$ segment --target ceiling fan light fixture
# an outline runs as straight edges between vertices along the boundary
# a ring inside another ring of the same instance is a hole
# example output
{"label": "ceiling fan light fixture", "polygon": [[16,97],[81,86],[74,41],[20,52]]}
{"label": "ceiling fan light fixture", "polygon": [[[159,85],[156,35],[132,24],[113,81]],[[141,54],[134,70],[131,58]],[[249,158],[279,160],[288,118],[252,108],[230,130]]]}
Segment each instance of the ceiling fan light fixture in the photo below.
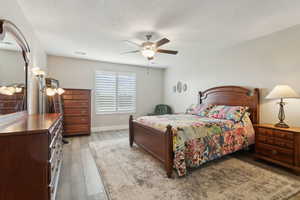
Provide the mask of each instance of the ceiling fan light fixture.
{"label": "ceiling fan light fixture", "polygon": [[154,47],[152,45],[150,46],[151,45],[143,47],[143,49],[141,51],[142,55],[147,58],[152,57],[154,56],[156,52]]}
{"label": "ceiling fan light fixture", "polygon": [[170,40],[166,38],[164,38],[156,42],[154,42],[150,41],[152,35],[150,34],[148,35],[146,35],[147,41],[144,42],[140,44],[134,43],[136,42],[126,41],[129,43],[133,44],[140,48],[137,50],[135,50],[122,53],[122,54],[135,53],[141,53],[143,57],[147,58],[149,60],[153,60],[155,55],[158,53],[167,54],[177,55],[178,51],[162,49],[160,49],[160,47],[170,42]]}
{"label": "ceiling fan light fixture", "polygon": [[153,57],[155,54],[156,53],[152,50],[142,50],[142,55],[147,58],[149,57]]}

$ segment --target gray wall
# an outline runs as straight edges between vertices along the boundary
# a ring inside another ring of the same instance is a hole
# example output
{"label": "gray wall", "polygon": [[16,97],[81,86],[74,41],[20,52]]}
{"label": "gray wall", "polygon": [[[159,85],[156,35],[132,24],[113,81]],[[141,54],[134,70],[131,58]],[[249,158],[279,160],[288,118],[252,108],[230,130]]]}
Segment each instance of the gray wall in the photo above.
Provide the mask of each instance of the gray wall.
{"label": "gray wall", "polygon": [[[265,37],[243,43],[223,50],[217,53],[193,52],[186,54],[184,60],[180,60],[177,64],[173,66],[166,71],[165,82],[165,99],[166,103],[170,104],[178,111],[184,111],[190,104],[198,102],[197,95],[198,91],[217,86],[226,85],[238,85],[252,88],[257,87],[261,89],[261,122],[273,123],[277,121],[278,107],[277,100],[266,100],[265,96],[276,84],[288,84],[300,94],[300,26],[296,26],[289,29],[272,34]],[[289,99],[286,108],[286,114],[287,122],[295,126],[300,126],[300,99]],[[179,80],[187,83],[189,88],[188,92],[180,94],[172,92],[172,87]]]}
{"label": "gray wall", "polygon": [[[48,56],[48,68],[49,76],[57,79],[60,81],[61,87],[70,88],[90,89],[94,89],[94,85],[95,71],[98,70],[125,71],[123,72],[135,72],[137,76],[137,107],[135,116],[141,116],[153,111],[153,109],[156,104],[163,103],[164,81],[164,69],[158,69],[134,66],[102,62],[79,59],[54,56]],[[129,114],[118,114],[96,115],[94,109],[94,93],[92,99],[92,127],[108,127],[113,126],[128,125]]]}
{"label": "gray wall", "polygon": [[25,83],[25,79],[24,60],[21,51],[14,51],[10,50],[0,49],[0,86],[5,85],[7,85],[15,83]]}

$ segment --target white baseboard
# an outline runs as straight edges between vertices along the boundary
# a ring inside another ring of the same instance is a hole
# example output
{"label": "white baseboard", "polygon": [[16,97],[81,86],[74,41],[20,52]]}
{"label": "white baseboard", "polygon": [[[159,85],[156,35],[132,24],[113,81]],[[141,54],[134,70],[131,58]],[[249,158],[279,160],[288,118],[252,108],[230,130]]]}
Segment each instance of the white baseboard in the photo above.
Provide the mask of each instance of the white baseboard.
{"label": "white baseboard", "polygon": [[108,131],[117,130],[129,129],[129,125],[128,124],[126,125],[120,125],[110,126],[94,127],[91,128],[91,131],[94,132]]}

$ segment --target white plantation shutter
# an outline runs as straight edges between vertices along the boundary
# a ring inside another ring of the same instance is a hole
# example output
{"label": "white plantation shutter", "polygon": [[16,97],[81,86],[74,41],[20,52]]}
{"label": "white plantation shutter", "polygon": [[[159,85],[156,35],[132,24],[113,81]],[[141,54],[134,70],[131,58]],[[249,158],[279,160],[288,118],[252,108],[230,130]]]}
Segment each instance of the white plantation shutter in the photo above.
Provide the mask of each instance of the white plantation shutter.
{"label": "white plantation shutter", "polygon": [[136,75],[133,73],[122,73],[103,71],[96,71],[96,78],[95,83],[96,81],[95,94],[95,105],[97,114],[113,113],[124,112],[135,112],[136,102]]}
{"label": "white plantation shutter", "polygon": [[116,81],[116,73],[112,72],[105,72],[97,71],[96,74],[96,78],[95,97],[96,113],[98,113],[115,112],[117,103],[116,98],[116,90],[117,86]]}
{"label": "white plantation shutter", "polygon": [[131,74],[119,73],[118,75],[118,79],[117,83],[118,87],[117,94],[117,108],[119,112],[135,112],[136,92],[136,79],[135,74]]}

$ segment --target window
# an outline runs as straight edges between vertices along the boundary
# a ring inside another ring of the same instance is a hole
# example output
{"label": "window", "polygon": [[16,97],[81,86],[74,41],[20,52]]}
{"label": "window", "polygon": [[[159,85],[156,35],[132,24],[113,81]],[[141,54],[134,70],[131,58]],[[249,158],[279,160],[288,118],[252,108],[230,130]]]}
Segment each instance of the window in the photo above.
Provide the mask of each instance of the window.
{"label": "window", "polygon": [[136,108],[136,75],[133,73],[114,72],[104,71],[96,71],[95,81],[96,85],[95,90],[95,100],[96,114],[117,113],[130,113],[135,112]]}

